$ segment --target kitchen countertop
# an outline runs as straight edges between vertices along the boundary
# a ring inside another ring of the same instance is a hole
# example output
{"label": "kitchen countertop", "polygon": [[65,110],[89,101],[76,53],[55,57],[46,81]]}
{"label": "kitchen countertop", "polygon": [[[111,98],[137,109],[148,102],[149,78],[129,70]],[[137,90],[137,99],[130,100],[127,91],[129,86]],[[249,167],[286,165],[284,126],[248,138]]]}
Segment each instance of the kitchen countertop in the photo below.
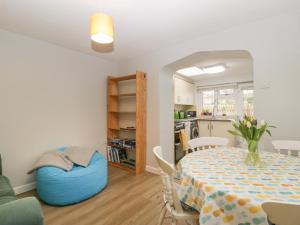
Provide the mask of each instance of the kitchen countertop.
{"label": "kitchen countertop", "polygon": [[235,120],[231,118],[198,118],[198,120],[203,121],[225,121],[225,122],[227,121],[230,122]]}
{"label": "kitchen countertop", "polygon": [[234,119],[228,118],[205,118],[195,117],[193,118],[177,119],[175,119],[175,122],[187,122],[196,120],[203,121],[221,121],[228,122],[226,121],[230,122],[235,120]]}
{"label": "kitchen countertop", "polygon": [[197,120],[199,119],[195,117],[193,118],[189,118],[179,119],[175,119],[175,122],[187,122]]}

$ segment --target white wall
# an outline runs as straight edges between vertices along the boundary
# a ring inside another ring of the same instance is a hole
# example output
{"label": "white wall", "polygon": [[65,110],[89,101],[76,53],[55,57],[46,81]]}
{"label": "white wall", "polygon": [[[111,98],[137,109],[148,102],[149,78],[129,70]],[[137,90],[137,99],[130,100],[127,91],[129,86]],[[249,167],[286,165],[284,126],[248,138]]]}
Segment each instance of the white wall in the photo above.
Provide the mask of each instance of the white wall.
{"label": "white wall", "polygon": [[[298,62],[300,58],[300,14],[290,14],[275,17],[237,27],[221,32],[189,40],[188,41],[162,50],[144,57],[140,57],[132,60],[121,65],[121,72],[126,73],[139,69],[148,73],[148,145],[147,164],[150,166],[156,166],[152,152],[152,147],[156,145],[161,145],[168,151],[173,152],[173,136],[172,123],[173,97],[171,94],[173,90],[172,79],[172,73],[162,69],[167,65],[189,55],[199,51],[226,50],[248,50],[253,57],[254,65],[255,101],[254,105],[256,115],[259,119],[264,118],[279,127],[273,131],[273,138],[281,138],[300,139],[300,120],[298,119],[300,110],[300,106],[298,98],[300,95],[299,87],[300,79],[300,63]],[[268,140],[265,145],[268,150],[270,147]],[[167,154],[170,161],[172,161],[172,154]],[[160,126],[156,125],[153,121],[159,121]],[[166,127],[170,128],[166,132]]]}
{"label": "white wall", "polygon": [[66,145],[95,146],[104,150],[104,145],[106,141],[106,76],[117,71],[116,65],[101,59],[37,40],[0,30],[0,150],[3,160],[4,174],[10,178],[13,186],[23,185],[33,181],[33,177],[26,174],[34,162],[46,150]]}

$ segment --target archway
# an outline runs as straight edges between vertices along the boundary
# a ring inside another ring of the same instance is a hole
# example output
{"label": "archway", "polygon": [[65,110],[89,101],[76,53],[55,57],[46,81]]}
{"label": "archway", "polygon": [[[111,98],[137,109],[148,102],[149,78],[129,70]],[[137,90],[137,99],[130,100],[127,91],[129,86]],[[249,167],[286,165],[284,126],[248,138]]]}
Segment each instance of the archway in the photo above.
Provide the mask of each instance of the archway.
{"label": "archway", "polygon": [[[221,51],[201,51],[184,57],[169,64],[164,66],[161,71],[159,78],[160,101],[159,105],[160,117],[160,145],[165,149],[164,153],[164,157],[169,161],[174,163],[174,101],[174,88],[173,75],[180,69],[203,63],[208,65],[216,63],[223,63],[228,64],[229,61],[234,62],[235,59],[246,59],[250,61],[249,66],[247,69],[249,73],[240,75],[237,73],[231,76],[221,76],[217,74],[212,76],[211,78],[205,77],[208,79],[213,79],[209,85],[217,84],[228,83],[253,82],[253,60],[251,55],[248,51],[244,50],[223,50]],[[228,68],[235,66],[233,65],[227,65]],[[214,59],[214,62],[210,61]],[[208,85],[207,81],[205,84]]]}

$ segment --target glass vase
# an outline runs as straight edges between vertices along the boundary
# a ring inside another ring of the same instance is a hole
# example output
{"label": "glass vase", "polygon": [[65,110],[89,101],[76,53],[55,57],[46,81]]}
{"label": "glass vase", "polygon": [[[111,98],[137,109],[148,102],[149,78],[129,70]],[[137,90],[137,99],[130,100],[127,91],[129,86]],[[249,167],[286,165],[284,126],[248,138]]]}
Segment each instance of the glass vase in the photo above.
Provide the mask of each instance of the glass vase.
{"label": "glass vase", "polygon": [[258,144],[257,141],[254,141],[252,140],[248,142],[248,152],[245,160],[245,164],[249,166],[262,167],[264,166],[264,164],[261,159],[260,156],[258,148]]}

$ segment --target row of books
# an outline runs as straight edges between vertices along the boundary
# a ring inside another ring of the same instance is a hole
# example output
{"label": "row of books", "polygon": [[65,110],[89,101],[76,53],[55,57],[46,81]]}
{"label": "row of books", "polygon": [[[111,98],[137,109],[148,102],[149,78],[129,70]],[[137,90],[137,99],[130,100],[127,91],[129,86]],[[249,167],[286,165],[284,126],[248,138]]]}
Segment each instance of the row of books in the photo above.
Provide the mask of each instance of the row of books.
{"label": "row of books", "polygon": [[133,150],[135,149],[136,143],[135,139],[112,139],[111,141],[110,139],[109,145],[116,147],[125,148],[129,150]]}
{"label": "row of books", "polygon": [[121,162],[120,157],[120,153],[119,155],[120,150],[118,148],[110,147],[112,146],[107,146],[107,153],[108,161],[119,163]]}
{"label": "row of books", "polygon": [[107,155],[108,161],[110,161],[116,163],[120,163],[128,167],[134,168],[135,166],[135,160],[133,159],[128,159],[128,157],[125,150],[124,149],[120,149],[117,147],[107,146]]}

